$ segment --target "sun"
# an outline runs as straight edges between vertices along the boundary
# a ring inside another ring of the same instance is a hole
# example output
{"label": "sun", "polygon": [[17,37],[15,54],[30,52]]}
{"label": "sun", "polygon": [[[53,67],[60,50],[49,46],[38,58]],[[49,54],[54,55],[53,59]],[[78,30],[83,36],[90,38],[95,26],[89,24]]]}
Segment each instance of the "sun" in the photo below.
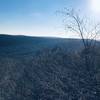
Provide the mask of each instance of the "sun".
{"label": "sun", "polygon": [[96,13],[99,13],[100,15],[100,0],[89,0],[89,4],[92,11]]}

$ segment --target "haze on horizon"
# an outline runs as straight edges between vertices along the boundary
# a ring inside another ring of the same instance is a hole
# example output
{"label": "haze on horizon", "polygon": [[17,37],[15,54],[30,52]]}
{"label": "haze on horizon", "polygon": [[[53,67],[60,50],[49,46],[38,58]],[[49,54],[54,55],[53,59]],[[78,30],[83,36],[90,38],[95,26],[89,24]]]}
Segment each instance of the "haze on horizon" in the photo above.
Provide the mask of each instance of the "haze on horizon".
{"label": "haze on horizon", "polygon": [[[6,34],[21,35],[38,36],[48,36],[53,37],[51,36],[60,37],[77,37],[74,34],[70,33],[71,34],[66,34],[65,29],[64,31],[64,26],[62,22],[63,19],[62,16],[56,14],[57,9],[58,10],[62,10],[65,7],[70,7],[76,9],[81,9],[82,13],[86,13],[87,14],[92,15],[89,8],[89,2],[87,2],[91,0],[0,0],[0,34]],[[99,9],[95,9],[95,11],[97,10],[99,14]],[[96,6],[94,5],[93,5],[92,8]]]}

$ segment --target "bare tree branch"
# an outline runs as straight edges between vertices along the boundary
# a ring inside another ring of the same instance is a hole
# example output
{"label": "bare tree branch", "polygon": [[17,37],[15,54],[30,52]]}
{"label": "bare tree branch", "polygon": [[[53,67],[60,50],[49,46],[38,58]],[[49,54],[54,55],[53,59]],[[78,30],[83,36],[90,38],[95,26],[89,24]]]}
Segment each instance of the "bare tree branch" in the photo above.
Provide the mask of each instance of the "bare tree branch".
{"label": "bare tree branch", "polygon": [[75,33],[79,34],[81,38],[85,49],[89,46],[92,47],[90,46],[94,45],[95,42],[92,42],[96,40],[96,37],[97,35],[100,31],[100,23],[97,24],[93,26],[93,29],[91,29],[89,28],[93,25],[90,26],[88,22],[90,21],[86,19],[85,21],[85,17],[78,16],[80,15],[73,9],[70,10],[66,8],[64,8],[64,11],[60,12],[65,15],[65,20],[68,20],[64,23],[68,23],[65,25],[67,29]]}

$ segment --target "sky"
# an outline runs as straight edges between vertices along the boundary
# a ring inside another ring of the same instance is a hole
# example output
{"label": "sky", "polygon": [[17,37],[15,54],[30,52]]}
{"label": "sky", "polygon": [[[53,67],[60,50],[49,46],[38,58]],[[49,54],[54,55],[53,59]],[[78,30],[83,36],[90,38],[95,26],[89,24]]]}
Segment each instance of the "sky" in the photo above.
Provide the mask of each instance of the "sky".
{"label": "sky", "polygon": [[51,36],[58,37],[73,37],[73,34],[66,34],[62,20],[63,20],[63,17],[56,13],[56,11],[61,10],[65,7],[71,7],[77,9],[79,8],[80,9],[84,12],[88,9],[86,9],[87,4],[86,1],[88,0],[0,0],[0,34],[6,34],[21,35],[38,36],[48,36],[53,37]]}

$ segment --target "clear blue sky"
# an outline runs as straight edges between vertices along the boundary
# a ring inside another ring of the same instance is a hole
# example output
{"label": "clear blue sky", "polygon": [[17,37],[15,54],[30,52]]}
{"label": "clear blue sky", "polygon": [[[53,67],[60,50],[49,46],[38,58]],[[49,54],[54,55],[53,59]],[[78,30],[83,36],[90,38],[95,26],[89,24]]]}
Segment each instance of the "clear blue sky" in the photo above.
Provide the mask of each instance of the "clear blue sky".
{"label": "clear blue sky", "polygon": [[59,36],[63,35],[64,29],[62,22],[63,18],[55,13],[58,10],[60,10],[64,8],[65,7],[82,8],[84,8],[85,4],[85,0],[0,0],[0,34],[12,34],[17,35],[15,34],[21,35],[25,35],[42,36]]}

